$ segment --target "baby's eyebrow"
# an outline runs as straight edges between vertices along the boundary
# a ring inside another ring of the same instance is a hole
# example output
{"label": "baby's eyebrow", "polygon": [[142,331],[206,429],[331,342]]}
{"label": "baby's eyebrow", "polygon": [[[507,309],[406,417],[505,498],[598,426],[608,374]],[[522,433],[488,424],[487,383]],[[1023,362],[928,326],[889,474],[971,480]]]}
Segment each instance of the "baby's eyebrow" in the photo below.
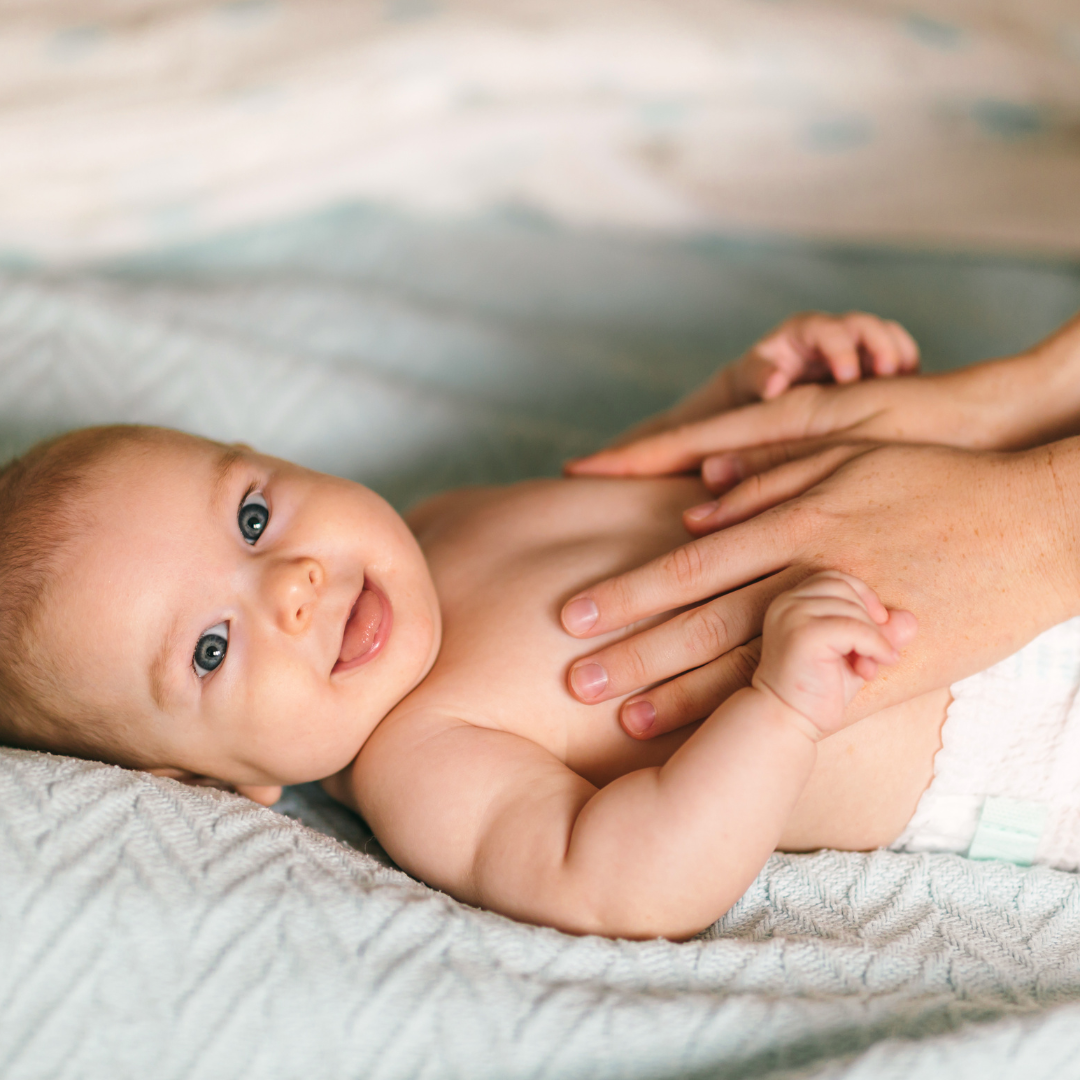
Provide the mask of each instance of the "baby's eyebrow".
{"label": "baby's eyebrow", "polygon": [[149,671],[150,692],[155,703],[162,712],[168,712],[169,695],[168,690],[168,675],[171,658],[180,645],[180,619],[176,616],[172,621],[162,640],[161,645],[150,664]]}
{"label": "baby's eyebrow", "polygon": [[241,448],[234,446],[225,447],[214,466],[214,483],[211,495],[211,505],[216,508],[228,490],[230,478],[235,467],[245,460],[245,451]]}

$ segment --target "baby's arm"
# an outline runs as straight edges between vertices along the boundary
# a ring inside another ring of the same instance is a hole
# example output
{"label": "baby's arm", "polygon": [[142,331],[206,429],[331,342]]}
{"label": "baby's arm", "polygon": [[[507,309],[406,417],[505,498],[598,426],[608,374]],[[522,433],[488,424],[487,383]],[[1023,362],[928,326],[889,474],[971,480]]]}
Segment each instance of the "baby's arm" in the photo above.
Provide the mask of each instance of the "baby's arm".
{"label": "baby's arm", "polygon": [[641,423],[619,439],[615,445],[669,428],[694,422],[753,402],[775,398],[797,383],[836,381],[842,383],[858,381],[862,375],[884,377],[915,372],[919,364],[919,349],[913,338],[899,323],[859,311],[837,316],[823,312],[805,312],[791,316],[751,347],[742,357],[722,368],[711,380],[670,409]]}
{"label": "baby's arm", "polygon": [[687,937],[713,922],[741,896],[770,855],[813,767],[818,739],[843,726],[844,705],[880,663],[891,663],[909,625],[906,613],[887,613],[867,587],[843,574],[817,575],[776,600],[767,619],[762,663],[754,684],[726,701],[663,767],[637,770],[598,790],[539,746],[518,736],[429,715],[397,716],[379,727],[353,767],[348,791],[332,788],[332,793],[358,806],[389,853],[407,870],[465,901],[519,918],[575,932],[634,937]]}

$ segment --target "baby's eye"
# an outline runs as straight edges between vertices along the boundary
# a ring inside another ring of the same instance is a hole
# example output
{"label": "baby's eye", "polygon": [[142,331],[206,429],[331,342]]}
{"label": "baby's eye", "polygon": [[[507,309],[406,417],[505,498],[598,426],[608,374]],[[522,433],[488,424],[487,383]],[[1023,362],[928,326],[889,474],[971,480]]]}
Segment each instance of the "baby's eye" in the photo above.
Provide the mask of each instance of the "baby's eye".
{"label": "baby's eye", "polygon": [[240,506],[238,513],[238,522],[241,533],[246,542],[251,545],[255,544],[264,531],[270,516],[268,505],[262,494],[257,492],[253,492],[246,496]]}
{"label": "baby's eye", "polygon": [[212,627],[202,634],[197,643],[193,658],[193,666],[198,677],[203,678],[220,666],[226,655],[228,643],[228,624],[223,622]]}

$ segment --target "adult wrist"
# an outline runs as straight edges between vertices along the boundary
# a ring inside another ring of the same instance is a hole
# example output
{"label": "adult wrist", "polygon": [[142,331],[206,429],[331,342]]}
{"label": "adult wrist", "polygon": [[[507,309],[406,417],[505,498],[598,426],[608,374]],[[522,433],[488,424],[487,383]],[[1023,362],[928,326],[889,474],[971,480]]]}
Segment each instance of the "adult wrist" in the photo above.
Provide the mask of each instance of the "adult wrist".
{"label": "adult wrist", "polygon": [[1009,450],[1026,448],[1065,438],[1080,432],[1080,317],[1025,352],[970,369],[979,379],[978,395],[990,405],[987,429],[988,441],[982,445]]}
{"label": "adult wrist", "polygon": [[[1043,621],[1048,627],[1080,614],[1080,437],[1071,437],[1007,457],[1013,459],[1015,469],[1010,487],[1013,494],[1021,493],[1020,498],[1003,508],[1013,519],[1012,524],[1025,549],[1023,563],[1015,569],[1031,584],[1046,583]],[[1033,589],[1031,602],[1036,605],[1040,600]]]}

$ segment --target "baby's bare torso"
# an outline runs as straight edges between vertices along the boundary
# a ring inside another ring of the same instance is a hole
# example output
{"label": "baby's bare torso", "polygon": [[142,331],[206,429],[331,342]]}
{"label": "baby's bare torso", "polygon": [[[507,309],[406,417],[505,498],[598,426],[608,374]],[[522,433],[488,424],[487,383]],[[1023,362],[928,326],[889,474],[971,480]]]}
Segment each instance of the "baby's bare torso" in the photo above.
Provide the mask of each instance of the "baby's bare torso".
{"label": "baby's bare torso", "polygon": [[[509,732],[538,743],[591,783],[602,786],[628,771],[662,763],[693,733],[694,726],[647,742],[630,739],[616,719],[622,698],[589,707],[574,700],[565,686],[570,663],[616,638],[612,635],[579,642],[563,632],[557,616],[564,601],[587,585],[642,563],[690,539],[679,520],[682,511],[708,497],[697,479],[647,480],[542,480],[501,488],[464,490],[437,498],[415,510],[410,521],[425,552],[439,595],[443,618],[443,643],[435,666],[420,686],[383,722],[392,724],[423,712]],[[809,850],[825,846],[862,849],[889,843],[902,831],[930,780],[948,698],[943,690],[871,716],[820,744],[818,763],[781,840],[782,849]]]}

